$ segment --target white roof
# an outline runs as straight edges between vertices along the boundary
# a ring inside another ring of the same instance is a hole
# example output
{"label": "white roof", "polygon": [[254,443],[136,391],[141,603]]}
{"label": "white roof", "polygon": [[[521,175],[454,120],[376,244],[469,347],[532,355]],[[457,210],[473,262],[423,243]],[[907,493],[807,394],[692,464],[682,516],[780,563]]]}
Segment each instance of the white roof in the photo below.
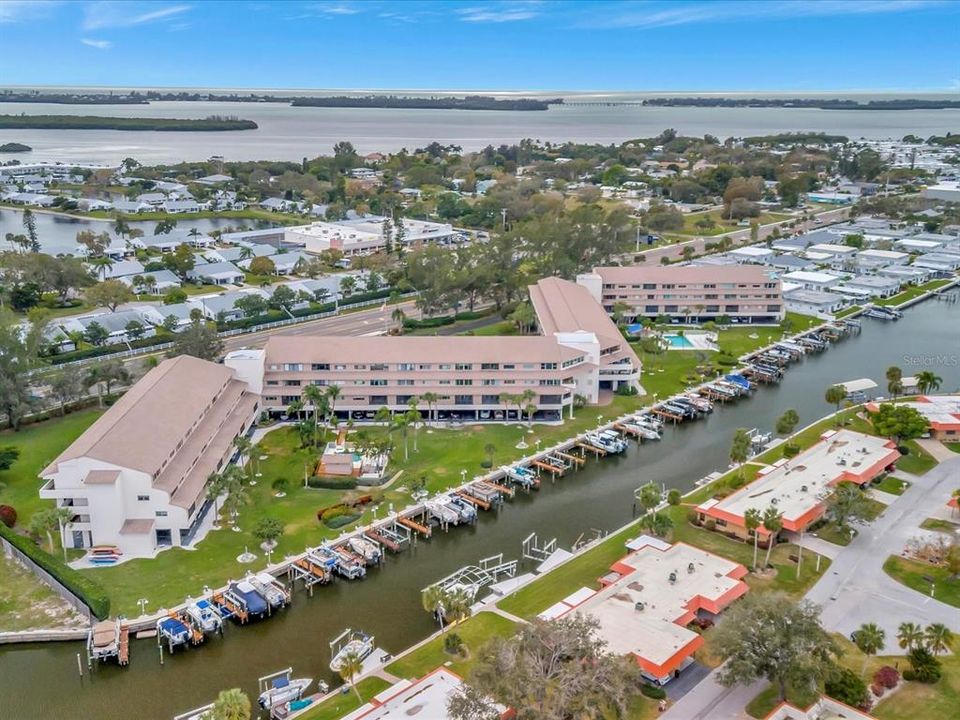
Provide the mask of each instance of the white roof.
{"label": "white roof", "polygon": [[859,392],[875,389],[878,387],[878,384],[870,378],[863,378],[839,383],[848,393]]}
{"label": "white roof", "polygon": [[838,276],[827,273],[812,271],[793,271],[795,272],[786,273],[783,277],[793,281],[802,282],[823,283],[834,282],[839,280]]}
{"label": "white roof", "polygon": [[808,252],[812,251],[817,252],[826,253],[832,255],[843,255],[855,253],[857,252],[857,248],[852,246],[837,244],[820,243],[807,247]]}

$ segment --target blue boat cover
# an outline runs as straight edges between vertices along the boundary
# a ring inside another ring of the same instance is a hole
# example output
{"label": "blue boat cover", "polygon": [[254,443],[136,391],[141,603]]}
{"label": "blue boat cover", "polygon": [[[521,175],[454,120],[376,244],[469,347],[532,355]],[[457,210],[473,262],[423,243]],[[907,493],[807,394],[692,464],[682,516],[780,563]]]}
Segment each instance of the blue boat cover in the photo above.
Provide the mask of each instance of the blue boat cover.
{"label": "blue boat cover", "polygon": [[164,632],[174,635],[179,635],[187,632],[186,626],[178,620],[173,618],[168,618],[161,621],[160,626]]}
{"label": "blue boat cover", "polygon": [[267,612],[268,606],[265,600],[261,595],[254,591],[245,592],[239,588],[237,584],[231,585],[231,590],[244,600],[249,612],[255,614],[262,614]]}
{"label": "blue boat cover", "polygon": [[272,686],[276,689],[288,687],[289,685],[289,679],[285,677],[275,678],[272,682]]}

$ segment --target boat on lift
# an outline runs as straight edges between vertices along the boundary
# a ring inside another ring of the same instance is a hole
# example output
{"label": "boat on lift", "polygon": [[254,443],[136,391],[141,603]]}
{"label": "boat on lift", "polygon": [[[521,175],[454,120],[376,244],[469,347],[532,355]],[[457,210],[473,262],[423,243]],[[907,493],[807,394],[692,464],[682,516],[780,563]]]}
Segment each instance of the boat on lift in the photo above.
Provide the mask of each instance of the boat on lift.
{"label": "boat on lift", "polygon": [[358,536],[353,536],[346,543],[354,553],[363,558],[368,565],[374,565],[380,561],[382,554],[380,547],[374,542],[366,537]]}
{"label": "boat on lift", "polygon": [[375,637],[359,630],[347,629],[330,643],[331,651],[331,661],[329,667],[334,672],[338,674],[348,656],[354,655],[362,661],[368,657],[374,650]]}
{"label": "boat on lift", "polygon": [[313,682],[311,678],[289,679],[285,677],[277,677],[271,682],[271,686],[258,696],[258,705],[263,709],[271,709],[283,704],[299,700],[307,689]]}
{"label": "boat on lift", "polygon": [[190,602],[185,606],[185,611],[195,626],[205,634],[221,632],[223,619],[212,604],[206,599],[201,599],[194,602]]}

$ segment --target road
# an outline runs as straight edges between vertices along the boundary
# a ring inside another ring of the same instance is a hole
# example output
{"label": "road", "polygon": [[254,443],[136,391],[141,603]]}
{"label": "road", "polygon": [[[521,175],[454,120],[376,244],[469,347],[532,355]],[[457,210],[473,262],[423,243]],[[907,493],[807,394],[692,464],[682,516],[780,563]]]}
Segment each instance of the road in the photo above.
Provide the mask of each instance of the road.
{"label": "road", "polygon": [[[643,256],[645,265],[653,266],[660,263],[662,258],[666,257],[673,261],[682,259],[683,248],[692,247],[698,256],[707,252],[705,247],[706,243],[717,243],[723,236],[733,240],[734,246],[750,244],[750,228],[745,228],[721,235],[706,237],[698,237],[684,242],[652,248],[636,253],[630,253],[629,257]],[[810,232],[831,223],[835,223],[846,219],[852,208],[842,207],[819,213],[813,218],[789,230],[796,232]],[[757,242],[767,239],[772,233],[793,220],[760,225]]]}

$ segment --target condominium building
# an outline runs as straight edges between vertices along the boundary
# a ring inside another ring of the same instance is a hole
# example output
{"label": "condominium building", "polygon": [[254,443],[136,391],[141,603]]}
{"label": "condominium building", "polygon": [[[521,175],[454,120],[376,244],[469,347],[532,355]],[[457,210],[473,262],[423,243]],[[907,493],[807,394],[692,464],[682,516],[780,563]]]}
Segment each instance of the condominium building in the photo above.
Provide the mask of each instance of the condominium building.
{"label": "condominium building", "polygon": [[[843,429],[824,433],[819,442],[794,458],[780,460],[751,483],[725,498],[708,500],[696,508],[699,521],[714,524],[717,530],[744,539],[752,539],[754,531],[746,528],[745,515],[750,508],[763,512],[772,507],[780,513],[783,529],[794,532],[803,532],[822,517],[826,508],[825,500],[839,483],[848,482],[863,486],[890,469],[900,456],[895,443],[888,439]],[[757,531],[764,540],[770,533],[761,526]]]}
{"label": "condominium building", "polygon": [[[436,413],[438,418],[477,420],[527,417],[527,406],[535,406],[534,420],[558,420],[572,412],[577,394],[592,404],[599,401],[601,390],[617,390],[621,385],[637,387],[641,362],[608,317],[581,286],[558,278],[547,278],[529,289],[542,334],[533,336],[495,337],[460,336],[361,337],[271,336],[264,350],[245,350],[229,354],[224,362],[262,394],[264,410],[281,415],[293,402],[303,402],[303,389],[311,385],[340,387],[334,411],[344,419],[371,419],[380,407],[403,412],[415,397],[422,411]],[[437,398],[428,404],[423,396]]]}
{"label": "condominium building", "polygon": [[233,440],[248,431],[259,409],[259,397],[227,367],[188,356],[166,360],[150,371],[39,474],[45,480],[39,495],[75,513],[60,529],[64,548],[84,548],[100,545],[117,545],[126,556],[151,556],[160,546],[187,546],[195,540],[211,502],[205,493],[210,475],[223,469],[234,453]]}
{"label": "condominium building", "polygon": [[648,267],[635,265],[623,267],[596,267],[593,272],[578,276],[577,282],[587,288],[592,296],[610,314],[620,304],[626,305],[624,315],[631,319],[667,317],[674,323],[699,323],[727,318],[734,323],[759,324],[777,323],[785,316],[780,282],[770,270],[761,266],[748,265]]}
{"label": "condominium building", "polygon": [[318,254],[329,249],[338,250],[348,257],[369,254],[383,251],[387,244],[386,231],[388,227],[393,242],[400,242],[407,247],[431,243],[450,243],[460,235],[450,224],[408,219],[402,220],[402,233],[395,224],[380,216],[367,216],[350,220],[333,222],[317,221],[308,225],[289,227],[284,230],[284,242],[293,245],[302,245],[308,253]]}

